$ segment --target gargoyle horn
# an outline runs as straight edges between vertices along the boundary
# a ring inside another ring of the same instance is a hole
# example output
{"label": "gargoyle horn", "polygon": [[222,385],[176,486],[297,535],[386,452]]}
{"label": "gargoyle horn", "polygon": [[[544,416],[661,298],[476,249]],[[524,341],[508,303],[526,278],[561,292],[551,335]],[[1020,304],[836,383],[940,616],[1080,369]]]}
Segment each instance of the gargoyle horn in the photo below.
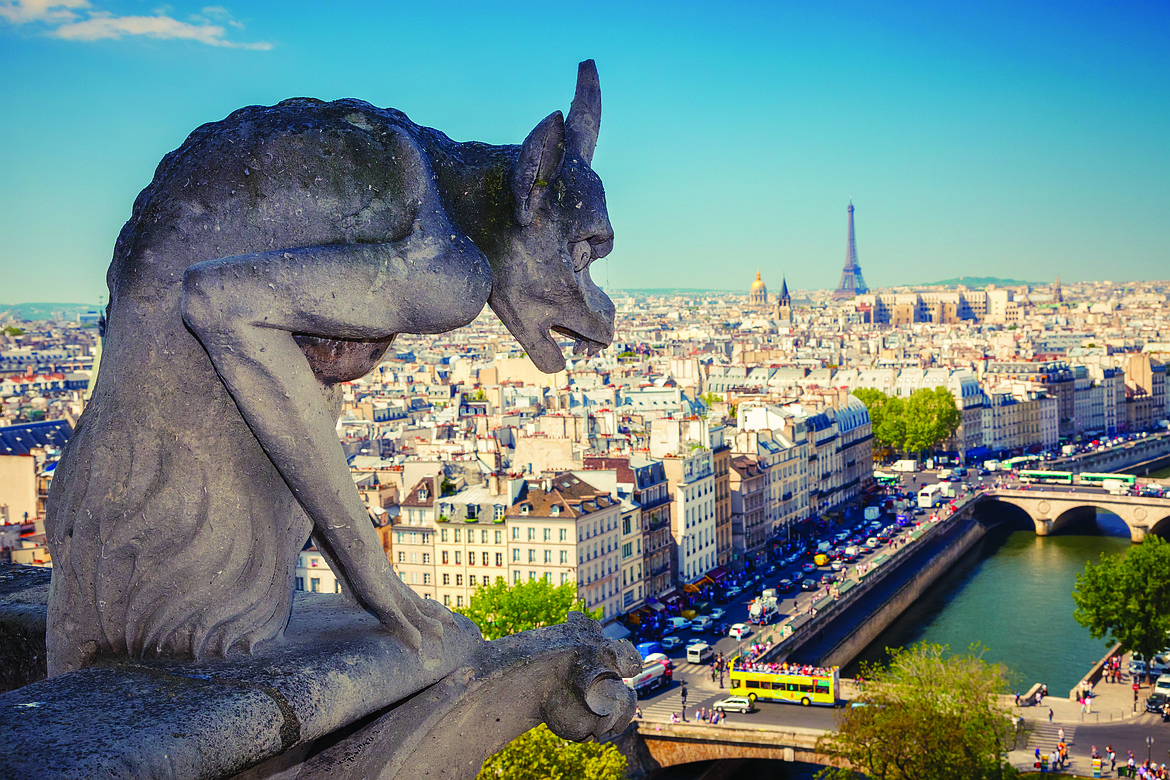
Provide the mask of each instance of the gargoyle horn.
{"label": "gargoyle horn", "polygon": [[566,148],[578,153],[586,163],[591,163],[597,141],[600,123],[601,105],[599,79],[594,60],[589,59],[579,64],[576,92],[566,122]]}

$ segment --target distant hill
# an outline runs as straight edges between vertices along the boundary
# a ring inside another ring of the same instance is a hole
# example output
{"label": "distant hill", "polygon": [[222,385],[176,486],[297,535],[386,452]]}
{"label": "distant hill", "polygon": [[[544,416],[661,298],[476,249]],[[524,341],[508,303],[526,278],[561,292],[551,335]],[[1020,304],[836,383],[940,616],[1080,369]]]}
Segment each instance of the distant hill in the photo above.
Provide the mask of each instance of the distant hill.
{"label": "distant hill", "polygon": [[0,314],[10,314],[26,321],[36,321],[62,318],[76,321],[79,313],[98,311],[103,307],[91,304],[65,303],[21,303],[19,304],[0,304]]}
{"label": "distant hill", "polygon": [[651,295],[655,296],[676,295],[721,294],[744,292],[740,290],[705,288],[683,288],[624,288],[614,291],[627,294],[636,295]]}
{"label": "distant hill", "polygon": [[993,284],[1000,287],[1019,286],[1027,285],[1034,286],[1046,286],[1052,282],[1035,282],[993,277],[960,277],[941,281],[927,283],[922,286],[945,286],[952,287],[962,285],[972,288],[982,288]]}

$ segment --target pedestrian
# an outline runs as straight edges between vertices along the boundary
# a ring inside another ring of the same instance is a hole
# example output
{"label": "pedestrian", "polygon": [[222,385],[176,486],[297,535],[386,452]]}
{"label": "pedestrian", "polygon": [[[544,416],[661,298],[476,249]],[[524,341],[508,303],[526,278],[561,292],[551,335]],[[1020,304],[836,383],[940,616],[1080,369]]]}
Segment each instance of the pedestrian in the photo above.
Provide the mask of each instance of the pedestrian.
{"label": "pedestrian", "polygon": [[1050,723],[1052,723],[1054,715],[1053,710],[1049,707],[1048,714],[1048,719]]}
{"label": "pedestrian", "polygon": [[1058,736],[1059,742],[1063,743],[1065,739],[1065,732],[1062,726],[1061,728],[1058,729]]}
{"label": "pedestrian", "polygon": [[681,684],[681,699],[684,711],[684,719],[685,717],[685,707],[687,699],[687,685],[684,680]]}
{"label": "pedestrian", "polygon": [[1110,764],[1110,771],[1113,772],[1115,768],[1116,762],[1116,754],[1111,745],[1106,747],[1107,754]]}
{"label": "pedestrian", "polygon": [[641,709],[639,705],[637,708],[636,706],[635,717],[636,719],[640,720],[643,718],[643,714]]}
{"label": "pedestrian", "polygon": [[1015,706],[1018,707],[1020,706],[1020,693],[1017,691],[1014,698]]}

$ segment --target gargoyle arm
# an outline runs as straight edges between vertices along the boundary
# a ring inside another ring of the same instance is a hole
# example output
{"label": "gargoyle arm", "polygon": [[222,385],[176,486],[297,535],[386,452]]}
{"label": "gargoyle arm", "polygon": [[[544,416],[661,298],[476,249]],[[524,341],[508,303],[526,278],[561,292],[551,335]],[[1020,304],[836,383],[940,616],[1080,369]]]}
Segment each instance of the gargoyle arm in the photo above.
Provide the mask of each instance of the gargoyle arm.
{"label": "gargoyle arm", "polygon": [[421,648],[422,636],[439,637],[446,609],[418,597],[394,575],[351,477],[334,430],[335,421],[307,360],[292,336],[295,332],[336,339],[378,339],[402,332],[443,332],[470,322],[482,308],[490,290],[491,274],[486,259],[470,241],[447,229],[423,231],[416,220],[414,233],[398,242],[382,244],[332,245],[237,256],[203,262],[186,269],[183,286],[183,318],[202,344],[251,430],[313,523],[316,533],[328,546],[354,596],[412,648]]}

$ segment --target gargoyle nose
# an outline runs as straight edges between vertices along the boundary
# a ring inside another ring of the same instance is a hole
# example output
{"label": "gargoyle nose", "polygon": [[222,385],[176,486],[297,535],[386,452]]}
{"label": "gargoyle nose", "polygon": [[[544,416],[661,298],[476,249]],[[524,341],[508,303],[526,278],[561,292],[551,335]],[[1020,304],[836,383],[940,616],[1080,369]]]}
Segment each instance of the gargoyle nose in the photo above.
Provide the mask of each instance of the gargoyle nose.
{"label": "gargoyle nose", "polygon": [[594,259],[599,259],[608,255],[613,250],[613,235],[611,231],[607,236],[596,236],[590,239],[589,241]]}

